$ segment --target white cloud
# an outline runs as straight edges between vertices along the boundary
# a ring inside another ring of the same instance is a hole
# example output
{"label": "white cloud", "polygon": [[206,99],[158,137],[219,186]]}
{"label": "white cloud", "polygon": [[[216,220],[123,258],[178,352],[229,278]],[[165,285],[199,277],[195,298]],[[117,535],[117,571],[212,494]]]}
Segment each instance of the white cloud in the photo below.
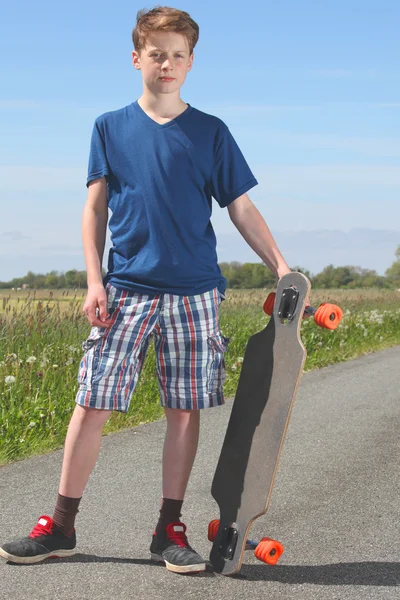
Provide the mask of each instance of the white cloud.
{"label": "white cloud", "polygon": [[375,103],[369,103],[366,105],[375,108],[400,108],[400,103],[398,102],[379,102]]}
{"label": "white cloud", "polygon": [[36,166],[0,165],[0,192],[29,192],[62,190],[64,191],[77,190],[81,191],[86,181],[87,172],[85,168],[75,167],[56,167]]}
{"label": "white cloud", "polygon": [[[260,165],[251,168],[260,184],[248,192],[251,199],[255,203],[270,227],[279,231],[310,229],[348,229],[360,227],[388,229],[400,222],[400,209],[398,200],[400,195],[400,169],[396,166],[359,165],[355,166],[331,165],[280,166]],[[230,233],[235,229],[225,211],[214,209],[213,222],[217,233]]]}
{"label": "white cloud", "polygon": [[337,150],[355,153],[361,156],[384,158],[400,158],[400,137],[366,137],[329,134],[330,133],[288,133],[284,131],[264,132],[252,127],[246,129],[247,144],[250,146],[252,140],[258,143],[261,139],[263,144],[277,148],[288,150],[295,148],[304,151],[310,149],[320,149]]}
{"label": "white cloud", "polygon": [[20,241],[26,239],[31,239],[31,236],[27,236],[20,231],[11,231],[7,232],[3,232],[2,235],[3,236],[7,238],[11,241]]}

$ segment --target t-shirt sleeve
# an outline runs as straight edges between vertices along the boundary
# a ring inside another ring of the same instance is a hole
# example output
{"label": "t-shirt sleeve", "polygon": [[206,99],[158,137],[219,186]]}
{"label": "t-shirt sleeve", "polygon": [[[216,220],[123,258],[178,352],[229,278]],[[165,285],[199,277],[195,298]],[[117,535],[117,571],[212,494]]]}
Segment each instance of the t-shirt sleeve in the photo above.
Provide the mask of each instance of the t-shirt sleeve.
{"label": "t-shirt sleeve", "polygon": [[213,170],[211,177],[210,186],[211,194],[222,208],[227,206],[243,194],[258,184],[241,151],[227,126],[222,121],[219,131],[219,138],[216,145]]}
{"label": "t-shirt sleeve", "polygon": [[93,129],[91,140],[88,171],[88,175],[86,185],[88,186],[89,183],[94,180],[109,175],[109,169],[106,154],[106,150],[104,137],[99,119],[96,119]]}

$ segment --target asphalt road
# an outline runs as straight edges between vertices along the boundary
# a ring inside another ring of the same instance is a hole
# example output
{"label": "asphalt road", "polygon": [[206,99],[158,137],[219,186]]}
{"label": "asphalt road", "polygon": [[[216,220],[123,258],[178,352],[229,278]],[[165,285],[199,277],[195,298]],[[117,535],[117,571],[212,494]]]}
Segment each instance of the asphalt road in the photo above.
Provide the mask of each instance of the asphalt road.
{"label": "asphalt road", "polygon": [[[272,536],[285,545],[285,552],[277,566],[263,565],[248,551],[240,574],[230,579],[209,571],[198,575],[184,576],[170,573],[162,566],[151,564],[148,550],[160,503],[161,451],[166,422],[161,421],[104,438],[101,453],[84,495],[77,520],[78,554],[72,558],[28,566],[11,565],[0,559],[0,598],[10,600],[108,600],[120,598],[151,599],[275,599],[312,600],[400,599],[400,505],[399,482],[400,377],[400,346],[373,355],[305,374],[302,380],[292,415],[269,512],[254,523],[252,537]],[[59,451],[0,468],[0,538],[3,542],[29,533],[40,514],[52,514],[57,491],[63,452]],[[210,487],[232,402],[228,401],[225,407],[204,411],[200,446],[183,511],[190,541],[200,554],[208,558],[207,523],[218,516],[216,505],[210,494]]]}

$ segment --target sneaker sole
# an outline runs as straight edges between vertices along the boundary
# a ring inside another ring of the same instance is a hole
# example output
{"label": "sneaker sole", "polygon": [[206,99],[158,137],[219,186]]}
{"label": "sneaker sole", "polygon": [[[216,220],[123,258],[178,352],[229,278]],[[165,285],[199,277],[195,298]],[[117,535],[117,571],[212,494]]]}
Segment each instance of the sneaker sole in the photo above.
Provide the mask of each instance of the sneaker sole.
{"label": "sneaker sole", "polygon": [[172,564],[165,560],[162,556],[157,554],[151,553],[151,559],[156,562],[164,563],[167,569],[172,572],[179,573],[193,573],[202,572],[206,570],[206,564],[204,563],[197,564],[191,565],[176,565]]}
{"label": "sneaker sole", "polygon": [[48,558],[62,558],[69,557],[77,553],[76,549],[68,550],[59,550],[48,553],[42,555],[32,556],[22,557],[24,556],[16,556],[8,553],[1,548],[0,549],[0,556],[10,562],[21,564],[31,564],[35,563],[40,562]]}

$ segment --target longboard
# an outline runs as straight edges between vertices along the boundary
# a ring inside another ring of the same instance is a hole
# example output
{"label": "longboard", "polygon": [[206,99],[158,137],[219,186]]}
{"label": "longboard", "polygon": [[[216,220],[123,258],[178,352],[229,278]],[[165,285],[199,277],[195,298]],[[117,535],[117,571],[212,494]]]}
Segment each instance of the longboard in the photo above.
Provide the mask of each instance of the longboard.
{"label": "longboard", "polygon": [[[291,272],[279,280],[275,297],[269,302],[271,317],[266,328],[250,337],[246,349],[238,385],[223,445],[212,484],[211,492],[219,507],[220,519],[214,522],[214,530],[209,537],[213,542],[209,560],[215,570],[225,575],[233,575],[240,570],[246,545],[258,545],[248,541],[249,530],[254,520],[266,513],[269,505],[279,461],[295,398],[306,358],[306,351],[300,337],[300,328],[311,283],[302,273]],[[342,316],[341,310],[333,305],[323,305],[317,310],[309,309],[318,324],[332,329],[336,327]],[[264,537],[255,555],[266,562],[275,562],[283,550],[280,544]],[[321,310],[325,316],[321,320]]]}

